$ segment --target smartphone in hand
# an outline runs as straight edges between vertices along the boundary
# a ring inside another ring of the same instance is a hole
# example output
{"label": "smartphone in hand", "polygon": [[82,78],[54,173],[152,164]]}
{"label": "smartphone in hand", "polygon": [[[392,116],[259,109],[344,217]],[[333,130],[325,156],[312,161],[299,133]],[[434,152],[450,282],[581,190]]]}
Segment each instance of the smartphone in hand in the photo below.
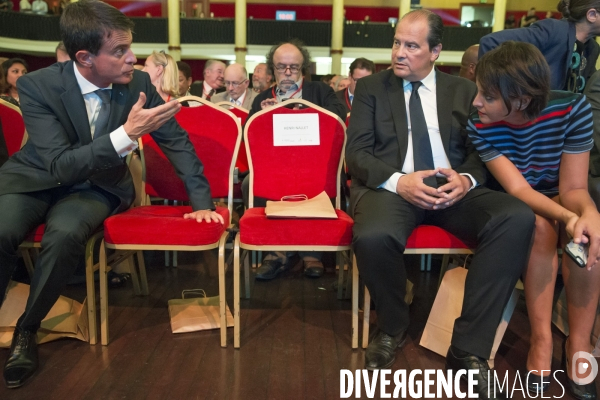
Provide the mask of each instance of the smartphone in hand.
{"label": "smartphone in hand", "polygon": [[572,239],[565,247],[565,253],[568,254],[579,267],[584,268],[586,267],[588,258],[588,244],[575,244]]}

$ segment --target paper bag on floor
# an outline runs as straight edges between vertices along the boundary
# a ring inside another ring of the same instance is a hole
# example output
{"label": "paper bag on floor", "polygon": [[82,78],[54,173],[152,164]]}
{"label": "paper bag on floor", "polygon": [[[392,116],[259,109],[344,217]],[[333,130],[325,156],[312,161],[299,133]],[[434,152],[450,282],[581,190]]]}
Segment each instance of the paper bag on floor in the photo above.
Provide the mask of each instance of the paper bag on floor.
{"label": "paper bag on floor", "polygon": [[[168,304],[172,333],[183,333],[204,330],[216,329],[220,328],[220,315],[219,310],[220,296],[206,297],[204,290],[184,290],[182,293],[182,299],[173,299],[168,301]],[[226,315],[227,327],[232,327],[234,324],[233,316],[226,304]],[[194,298],[185,298],[186,296],[194,293],[203,296]]]}
{"label": "paper bag on floor", "polygon": [[[439,288],[421,339],[420,345],[445,357],[450,346],[455,319],[461,315],[464,294],[465,282],[468,270],[464,268],[455,268],[446,272]],[[493,368],[493,361],[498,348],[503,337],[519,297],[519,292],[514,290],[504,310],[501,321],[497,329],[490,358],[488,362]]]}
{"label": "paper bag on floor", "polygon": [[[39,344],[63,338],[72,338],[84,341],[89,341],[88,324],[87,299],[82,304],[72,299],[62,296],[61,295],[57,301],[43,321],[37,335],[38,342]],[[11,281],[9,285],[5,299],[0,310],[0,347],[10,347],[14,330],[18,319],[24,311],[29,293],[29,285]]]}

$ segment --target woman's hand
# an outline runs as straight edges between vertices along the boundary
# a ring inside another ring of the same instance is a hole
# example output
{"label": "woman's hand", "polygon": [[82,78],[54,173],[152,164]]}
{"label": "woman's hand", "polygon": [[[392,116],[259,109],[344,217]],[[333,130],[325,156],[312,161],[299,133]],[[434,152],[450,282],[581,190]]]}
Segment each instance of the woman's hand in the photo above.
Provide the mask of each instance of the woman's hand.
{"label": "woman's hand", "polygon": [[588,244],[588,260],[586,268],[588,270],[595,266],[598,261],[600,261],[600,214],[596,211],[591,210],[581,215],[575,223],[573,231],[573,240],[575,243]]}

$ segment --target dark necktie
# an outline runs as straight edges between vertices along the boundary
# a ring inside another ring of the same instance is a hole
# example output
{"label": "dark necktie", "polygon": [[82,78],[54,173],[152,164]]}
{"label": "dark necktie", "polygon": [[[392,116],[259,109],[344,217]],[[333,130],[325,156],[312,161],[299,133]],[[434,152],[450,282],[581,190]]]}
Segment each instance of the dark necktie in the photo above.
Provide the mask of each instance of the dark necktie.
{"label": "dark necktie", "polygon": [[101,107],[97,118],[95,124],[93,139],[101,136],[107,133],[107,127],[109,118],[110,110],[111,93],[110,89],[100,89],[93,92],[100,97],[102,104],[99,106]]}
{"label": "dark necktie", "polygon": [[211,99],[211,98],[214,94],[215,93],[215,89],[211,89],[207,96],[206,96],[205,100],[207,100],[207,101]]}
{"label": "dark necktie", "polygon": [[[409,109],[411,124],[413,152],[414,164],[414,168],[415,172],[425,170],[435,170],[430,140],[426,122],[424,115],[420,97],[418,93],[418,89],[423,83],[419,81],[416,82],[411,82],[412,87],[412,91],[409,103]],[[432,187],[437,187],[437,182],[435,176],[423,179],[425,184]]]}

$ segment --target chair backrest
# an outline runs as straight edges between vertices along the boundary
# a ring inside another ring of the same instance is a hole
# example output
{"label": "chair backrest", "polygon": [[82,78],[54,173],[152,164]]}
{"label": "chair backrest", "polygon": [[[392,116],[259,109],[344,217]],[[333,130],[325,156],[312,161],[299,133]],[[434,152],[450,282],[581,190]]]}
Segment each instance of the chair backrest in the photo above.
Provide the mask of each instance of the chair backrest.
{"label": "chair backrest", "polygon": [[[336,208],[339,208],[339,198],[340,176],[346,139],[346,130],[344,122],[334,114],[305,100],[293,99],[263,110],[255,114],[247,121],[244,132],[245,143],[250,167],[250,207],[253,207],[253,196],[279,201],[283,196],[303,194],[311,198],[325,191],[329,197],[336,199]],[[285,137],[285,132],[291,129],[297,131],[298,124],[309,127],[305,132],[309,135],[299,141],[297,137]],[[316,116],[318,124],[318,144],[314,143],[315,133],[305,119]],[[275,120],[297,121],[297,124],[275,125]],[[287,106],[300,104],[305,107],[301,109],[292,109]],[[307,143],[307,139],[312,145],[290,145],[286,143]],[[310,117],[304,115],[314,115]]]}
{"label": "chair backrest", "polygon": [[[233,186],[233,174],[234,164],[241,141],[242,134],[241,125],[236,117],[228,111],[196,96],[187,96],[177,99],[181,102],[186,101],[197,101],[203,105],[198,107],[182,107],[175,117],[180,126],[187,132],[196,152],[204,167],[204,174],[208,180],[213,198],[227,198],[231,214]],[[168,199],[186,201],[188,197],[183,183],[176,174],[175,170],[157,144],[150,135],[142,135],[142,142],[141,151],[144,168],[143,178],[145,185],[145,192],[150,195]]]}
{"label": "chair backrest", "polygon": [[[245,124],[249,113],[249,111],[241,107],[235,105],[230,102],[224,101],[216,103],[217,106],[223,107],[231,112],[239,119],[242,126]],[[249,170],[248,162],[247,157],[245,146],[241,146],[238,155],[236,162],[236,166],[240,172],[245,172]]]}
{"label": "chair backrest", "polygon": [[8,156],[11,156],[18,151],[27,140],[27,135],[21,111],[18,107],[4,100],[0,99],[0,122],[2,125],[2,131],[8,152]]}

